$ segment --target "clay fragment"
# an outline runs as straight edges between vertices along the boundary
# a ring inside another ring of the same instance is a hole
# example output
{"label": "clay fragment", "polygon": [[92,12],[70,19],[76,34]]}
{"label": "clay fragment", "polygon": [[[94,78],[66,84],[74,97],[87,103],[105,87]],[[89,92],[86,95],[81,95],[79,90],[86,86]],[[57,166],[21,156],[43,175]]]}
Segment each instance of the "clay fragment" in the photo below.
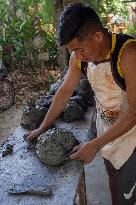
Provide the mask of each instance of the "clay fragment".
{"label": "clay fragment", "polygon": [[4,157],[8,155],[12,154],[13,150],[13,145],[9,144],[7,144],[2,153],[2,157]]}

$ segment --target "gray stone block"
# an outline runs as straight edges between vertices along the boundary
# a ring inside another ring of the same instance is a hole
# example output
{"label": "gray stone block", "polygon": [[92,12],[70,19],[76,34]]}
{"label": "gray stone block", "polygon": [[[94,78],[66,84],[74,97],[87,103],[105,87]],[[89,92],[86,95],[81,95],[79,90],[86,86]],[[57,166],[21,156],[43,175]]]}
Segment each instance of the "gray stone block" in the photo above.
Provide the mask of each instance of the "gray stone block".
{"label": "gray stone block", "polygon": [[84,112],[82,108],[75,102],[73,101],[74,102],[69,102],[65,108],[64,111],[63,116],[63,120],[66,122],[71,122],[71,121],[84,119]]}

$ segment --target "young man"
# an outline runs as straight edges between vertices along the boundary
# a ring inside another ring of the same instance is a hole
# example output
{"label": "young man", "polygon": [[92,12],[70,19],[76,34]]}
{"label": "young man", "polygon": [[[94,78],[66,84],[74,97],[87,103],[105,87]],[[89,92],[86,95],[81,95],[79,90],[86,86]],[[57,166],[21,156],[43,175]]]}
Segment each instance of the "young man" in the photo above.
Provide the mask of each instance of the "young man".
{"label": "young man", "polygon": [[43,122],[38,129],[31,132],[28,137],[28,140],[32,140],[48,129],[48,128],[59,115],[61,113],[73,92],[79,81],[82,70],[82,62],[87,62],[87,67],[86,71],[89,82],[90,82],[95,94],[97,111],[97,137],[89,142],[75,147],[70,157],[72,160],[83,160],[87,164],[93,160],[98,150],[101,150],[109,177],[110,187],[112,198],[112,203],[115,205],[132,205],[136,200],[136,190],[135,186],[136,180],[136,154],[135,150],[136,144],[136,40],[124,34],[117,35],[109,33],[103,26],[98,16],[93,9],[80,3],[70,5],[66,8],[61,16],[58,32],[58,41],[61,46],[65,45],[69,50],[73,51],[69,63],[69,68],[64,81],[57,92],[46,116]]}

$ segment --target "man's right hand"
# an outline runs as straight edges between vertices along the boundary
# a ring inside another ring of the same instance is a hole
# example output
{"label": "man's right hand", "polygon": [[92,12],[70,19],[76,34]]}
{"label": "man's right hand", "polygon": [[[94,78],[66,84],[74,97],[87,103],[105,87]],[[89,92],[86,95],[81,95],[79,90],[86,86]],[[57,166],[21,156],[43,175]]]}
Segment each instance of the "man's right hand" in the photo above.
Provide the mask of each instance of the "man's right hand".
{"label": "man's right hand", "polygon": [[36,129],[36,130],[31,131],[23,136],[26,142],[27,141],[28,142],[33,141],[33,140],[38,138],[41,133],[42,135],[42,131],[40,129]]}

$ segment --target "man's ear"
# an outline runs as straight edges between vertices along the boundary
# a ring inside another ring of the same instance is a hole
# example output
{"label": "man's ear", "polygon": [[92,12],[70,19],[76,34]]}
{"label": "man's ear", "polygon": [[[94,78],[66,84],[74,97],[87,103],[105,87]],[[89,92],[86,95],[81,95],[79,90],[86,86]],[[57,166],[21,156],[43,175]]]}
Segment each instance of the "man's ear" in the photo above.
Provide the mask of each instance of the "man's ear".
{"label": "man's ear", "polygon": [[97,42],[102,42],[103,40],[103,33],[101,32],[95,32],[94,36],[94,40]]}

